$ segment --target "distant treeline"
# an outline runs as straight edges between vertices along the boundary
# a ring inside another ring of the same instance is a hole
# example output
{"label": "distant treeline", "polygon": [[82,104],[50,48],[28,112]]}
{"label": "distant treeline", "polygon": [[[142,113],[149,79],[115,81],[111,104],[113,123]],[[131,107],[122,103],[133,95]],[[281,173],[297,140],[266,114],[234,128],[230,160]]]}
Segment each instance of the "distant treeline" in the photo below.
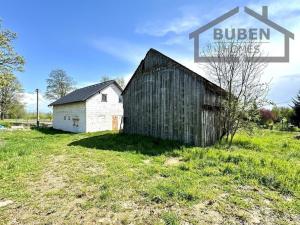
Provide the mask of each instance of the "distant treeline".
{"label": "distant treeline", "polygon": [[[39,118],[42,120],[52,120],[53,116],[52,118],[52,113],[48,112],[50,113],[39,113]],[[36,119],[36,113],[27,113],[26,112],[24,120],[25,119]]]}
{"label": "distant treeline", "polygon": [[[24,114],[19,114],[16,116],[12,115],[6,119],[15,119],[32,120],[36,120],[36,113],[30,112],[24,112]],[[50,113],[39,113],[39,117],[41,121],[42,120],[52,121],[52,113],[48,112]]]}

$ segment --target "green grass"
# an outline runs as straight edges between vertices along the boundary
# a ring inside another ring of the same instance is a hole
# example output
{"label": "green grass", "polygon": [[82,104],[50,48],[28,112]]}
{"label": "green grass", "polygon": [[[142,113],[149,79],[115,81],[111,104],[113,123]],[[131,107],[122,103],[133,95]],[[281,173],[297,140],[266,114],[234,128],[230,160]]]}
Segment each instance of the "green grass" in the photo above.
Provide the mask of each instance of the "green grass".
{"label": "green grass", "polygon": [[11,126],[11,123],[8,121],[6,121],[0,120],[0,125],[4,126],[8,128],[12,127]]}
{"label": "green grass", "polygon": [[[148,137],[136,136],[107,132],[84,134],[75,134],[60,132],[49,129],[23,131],[0,132],[0,202],[4,200],[13,200],[13,204],[0,208],[0,223],[5,224],[15,220],[22,224],[30,224],[35,222],[61,224],[117,223],[126,224],[179,224],[186,222],[193,224],[221,224],[227,222],[231,224],[251,223],[254,216],[262,223],[297,224],[300,213],[300,140],[295,139],[296,133],[262,130],[256,130],[254,137],[240,132],[234,140],[233,146],[229,149],[221,144],[205,148],[185,146],[175,142],[160,140]],[[167,163],[171,159],[175,163]]]}

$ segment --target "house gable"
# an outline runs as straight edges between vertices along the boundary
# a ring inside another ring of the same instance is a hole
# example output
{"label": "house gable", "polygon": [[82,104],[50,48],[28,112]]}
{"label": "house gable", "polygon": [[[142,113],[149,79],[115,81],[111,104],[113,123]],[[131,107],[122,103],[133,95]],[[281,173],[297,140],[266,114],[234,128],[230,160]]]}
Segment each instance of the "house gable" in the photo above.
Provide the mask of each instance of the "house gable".
{"label": "house gable", "polygon": [[[123,112],[123,104],[120,100],[121,92],[120,88],[116,84],[111,84],[102,90],[91,97],[86,101],[86,128],[87,132],[101,131],[108,130],[113,130],[112,123],[112,116],[117,117],[118,127],[119,128],[121,123]],[[103,101],[102,95],[106,95],[106,101]]]}

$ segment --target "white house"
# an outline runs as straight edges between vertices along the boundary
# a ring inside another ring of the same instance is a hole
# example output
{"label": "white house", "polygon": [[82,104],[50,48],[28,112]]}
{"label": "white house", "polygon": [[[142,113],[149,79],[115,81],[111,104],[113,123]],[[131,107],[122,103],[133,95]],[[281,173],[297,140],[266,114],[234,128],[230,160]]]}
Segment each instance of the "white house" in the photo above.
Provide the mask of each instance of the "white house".
{"label": "white house", "polygon": [[122,124],[123,110],[123,105],[121,96],[122,88],[118,85],[116,81],[112,80],[78,89],[50,104],[49,106],[53,106],[53,128],[60,130],[73,132],[77,133],[82,132],[91,132],[109,130],[119,130]]}

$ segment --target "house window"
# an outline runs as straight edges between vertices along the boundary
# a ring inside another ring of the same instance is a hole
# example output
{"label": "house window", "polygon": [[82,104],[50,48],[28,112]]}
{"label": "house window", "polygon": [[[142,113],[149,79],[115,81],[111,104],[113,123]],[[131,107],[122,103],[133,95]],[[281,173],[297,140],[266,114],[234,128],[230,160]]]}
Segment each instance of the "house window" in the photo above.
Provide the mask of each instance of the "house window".
{"label": "house window", "polygon": [[107,102],[107,94],[102,94],[102,100],[100,101],[104,102]]}
{"label": "house window", "polygon": [[79,118],[73,118],[73,125],[74,127],[78,127],[79,125]]}
{"label": "house window", "polygon": [[123,101],[122,96],[119,96],[119,103],[122,103]]}
{"label": "house window", "polygon": [[70,116],[68,116],[68,120],[70,120]]}
{"label": "house window", "polygon": [[66,116],[64,116],[64,120],[66,120]]}

